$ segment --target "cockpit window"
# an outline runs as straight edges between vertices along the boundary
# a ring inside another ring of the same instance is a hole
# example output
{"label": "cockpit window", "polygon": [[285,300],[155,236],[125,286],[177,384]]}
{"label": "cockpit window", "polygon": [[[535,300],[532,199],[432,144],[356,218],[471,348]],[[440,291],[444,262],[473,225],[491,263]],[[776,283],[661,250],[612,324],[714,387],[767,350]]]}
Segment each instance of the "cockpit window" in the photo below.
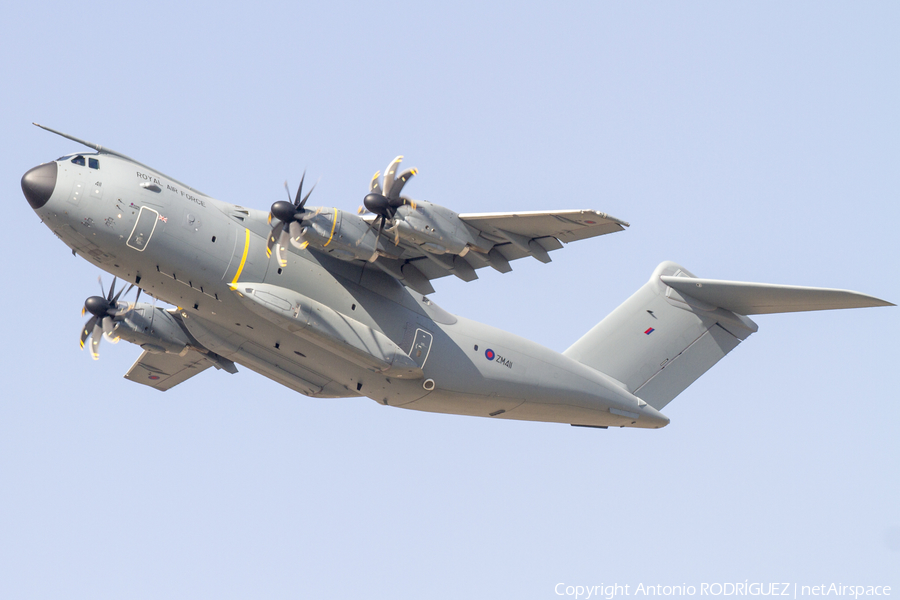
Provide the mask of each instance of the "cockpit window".
{"label": "cockpit window", "polygon": [[85,166],[85,157],[81,155],[79,155],[75,157],[70,161],[74,164],[82,166]]}
{"label": "cockpit window", "polygon": [[89,168],[94,169],[99,169],[99,163],[98,159],[93,158],[89,158],[88,160],[88,164]]}

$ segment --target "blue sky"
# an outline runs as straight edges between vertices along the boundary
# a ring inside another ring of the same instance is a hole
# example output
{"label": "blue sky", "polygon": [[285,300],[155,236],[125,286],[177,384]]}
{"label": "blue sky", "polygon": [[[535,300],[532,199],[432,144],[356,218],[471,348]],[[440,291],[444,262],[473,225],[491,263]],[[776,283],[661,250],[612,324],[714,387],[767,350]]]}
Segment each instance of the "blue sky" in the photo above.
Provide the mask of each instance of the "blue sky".
{"label": "blue sky", "polygon": [[81,304],[96,291],[97,268],[73,256],[30,211],[18,184],[25,170],[80,147],[32,126],[32,120],[115,149],[225,201],[266,209],[305,168],[317,184],[314,201],[351,210],[360,204],[371,175],[400,153],[420,171],[407,193],[463,212],[595,208],[632,223],[623,233],[569,245],[548,265],[519,261],[508,275],[481,271],[479,281],[440,280],[433,299],[444,308],[563,350],[638,288],[661,260],[676,260],[701,277],[847,288],[899,302],[896,274],[900,141],[899,10],[895,3],[719,3],[425,4],[109,3],[46,3],[8,7],[0,68],[5,156],[0,172],[10,218],[0,240],[8,289],[0,301],[7,320],[0,423],[0,595],[12,598],[382,598],[556,598],[555,584],[668,584],[739,581],[892,585],[900,591],[900,458],[896,430],[900,409],[896,387],[898,308],[758,316],[760,330],[666,408],[673,423],[662,431],[595,430],[427,414],[382,407],[367,399],[307,399],[244,369],[236,376],[210,371],[162,395],[121,378],[141,351],[127,344],[105,345],[97,364],[77,348]]}

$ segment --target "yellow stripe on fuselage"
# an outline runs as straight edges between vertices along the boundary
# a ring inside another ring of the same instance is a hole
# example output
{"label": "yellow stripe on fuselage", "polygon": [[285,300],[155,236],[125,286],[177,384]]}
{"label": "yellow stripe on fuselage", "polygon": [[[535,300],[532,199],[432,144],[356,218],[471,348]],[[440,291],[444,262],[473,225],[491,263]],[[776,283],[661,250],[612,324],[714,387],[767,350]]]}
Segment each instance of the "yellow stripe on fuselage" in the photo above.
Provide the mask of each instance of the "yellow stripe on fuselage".
{"label": "yellow stripe on fuselage", "polygon": [[233,280],[230,285],[231,289],[236,289],[238,280],[245,265],[249,250],[250,242],[250,233],[249,229],[245,229],[245,241],[243,253],[242,258],[240,262],[237,270]]}
{"label": "yellow stripe on fuselage", "polygon": [[325,243],[323,247],[327,246],[331,241],[332,241],[336,225],[337,215],[337,211],[336,207],[332,209],[335,211],[334,214],[333,222],[329,238],[327,242]]}

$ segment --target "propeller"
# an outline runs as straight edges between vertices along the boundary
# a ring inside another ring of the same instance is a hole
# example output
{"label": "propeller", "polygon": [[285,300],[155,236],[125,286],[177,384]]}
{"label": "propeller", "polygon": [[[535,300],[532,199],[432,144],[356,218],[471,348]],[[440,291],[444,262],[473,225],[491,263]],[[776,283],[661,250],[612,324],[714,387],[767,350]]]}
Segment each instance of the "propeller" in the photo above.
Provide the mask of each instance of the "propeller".
{"label": "propeller", "polygon": [[[384,229],[386,221],[393,220],[398,208],[404,205],[408,205],[415,209],[415,203],[409,199],[400,197],[400,193],[407,182],[417,174],[417,169],[408,170],[394,177],[404,156],[398,156],[388,165],[383,179],[384,183],[383,188],[378,180],[381,174],[379,170],[373,177],[370,184],[370,193],[364,197],[363,203],[367,210],[380,217],[378,232],[379,237]],[[394,243],[397,244],[399,240],[399,233],[395,226],[394,231]]]}
{"label": "propeller", "polygon": [[115,294],[116,277],[114,278],[108,292],[104,295],[102,280],[98,277],[101,289],[101,295],[87,298],[82,311],[82,316],[89,312],[93,315],[85,324],[81,333],[80,344],[83,350],[87,338],[91,337],[90,351],[93,359],[97,360],[99,356],[98,350],[101,338],[104,336],[113,343],[118,342],[118,337],[114,337],[114,322],[115,318],[129,311],[133,306],[128,309],[120,310],[117,304],[119,297],[133,288],[133,284],[126,290],[124,286]]}
{"label": "propeller", "polygon": [[285,267],[287,262],[284,254],[288,241],[296,247],[302,249],[306,247],[309,243],[303,238],[301,221],[308,212],[304,207],[315,186],[314,185],[301,200],[303,184],[305,180],[305,170],[295,197],[292,202],[288,183],[285,181],[285,188],[288,195],[288,201],[279,201],[272,204],[268,222],[272,223],[274,218],[280,222],[274,225],[268,238],[266,247],[267,257],[271,257],[273,245],[275,248],[276,258],[280,267]]}

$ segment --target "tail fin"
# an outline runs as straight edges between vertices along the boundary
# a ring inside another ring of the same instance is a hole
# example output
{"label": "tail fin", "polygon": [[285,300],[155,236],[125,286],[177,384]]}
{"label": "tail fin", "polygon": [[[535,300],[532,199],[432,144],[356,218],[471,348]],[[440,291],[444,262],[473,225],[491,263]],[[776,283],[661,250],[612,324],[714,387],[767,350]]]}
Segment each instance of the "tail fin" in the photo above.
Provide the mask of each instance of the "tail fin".
{"label": "tail fin", "polygon": [[742,315],[892,305],[877,298],[843,290],[700,279],[675,263],[665,262],[657,267],[649,281],[601,322],[565,351],[564,355],[618,380],[631,392],[659,411],[734,348],[758,329],[756,323]]}

